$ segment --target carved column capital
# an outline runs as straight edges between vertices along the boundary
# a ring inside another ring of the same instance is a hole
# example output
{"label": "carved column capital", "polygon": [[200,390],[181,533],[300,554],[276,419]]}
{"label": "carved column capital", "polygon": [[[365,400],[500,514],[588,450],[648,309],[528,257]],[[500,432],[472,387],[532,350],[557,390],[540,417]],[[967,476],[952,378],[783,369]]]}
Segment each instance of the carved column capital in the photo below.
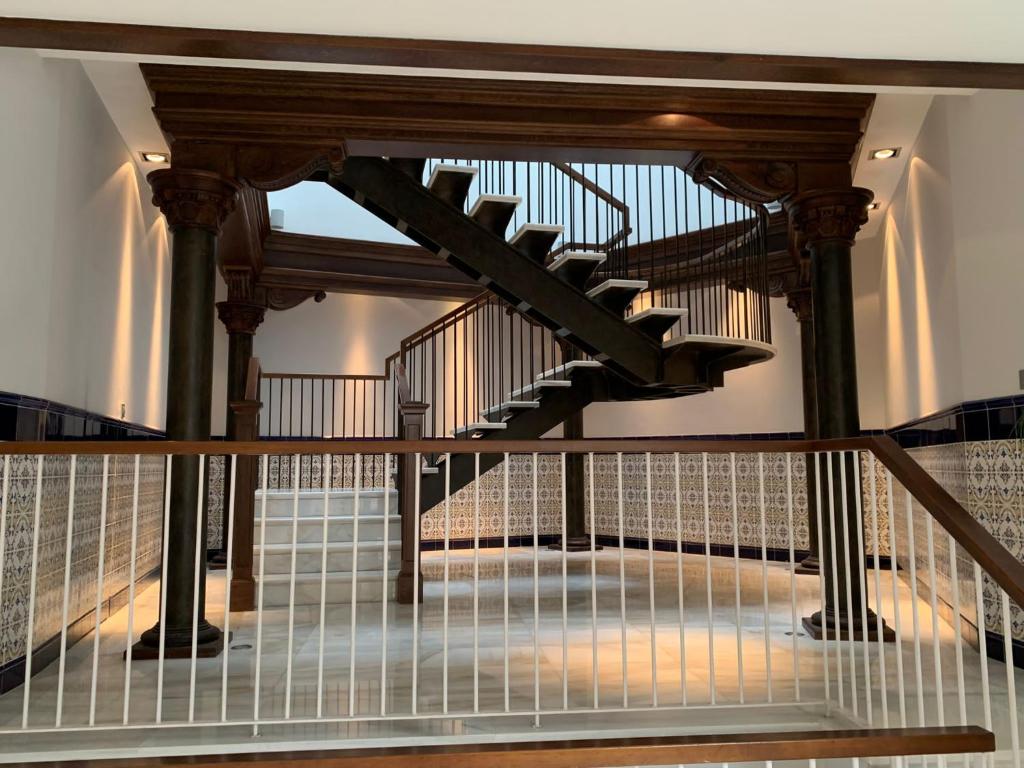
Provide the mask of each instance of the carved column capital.
{"label": "carved column capital", "polygon": [[784,204],[791,226],[797,230],[801,244],[811,247],[823,242],[838,241],[852,247],[857,231],[867,220],[867,206],[873,198],[871,190],[855,187],[812,190],[788,199]]}
{"label": "carved column capital", "polygon": [[229,334],[244,334],[253,335],[265,316],[266,308],[258,304],[240,301],[223,301],[216,304],[218,316]]}
{"label": "carved column capital", "polygon": [[152,171],[147,177],[153,191],[153,204],[160,208],[172,230],[185,227],[203,229],[217,234],[228,215],[233,211],[239,188],[238,184],[218,174],[207,171],[172,168]]}

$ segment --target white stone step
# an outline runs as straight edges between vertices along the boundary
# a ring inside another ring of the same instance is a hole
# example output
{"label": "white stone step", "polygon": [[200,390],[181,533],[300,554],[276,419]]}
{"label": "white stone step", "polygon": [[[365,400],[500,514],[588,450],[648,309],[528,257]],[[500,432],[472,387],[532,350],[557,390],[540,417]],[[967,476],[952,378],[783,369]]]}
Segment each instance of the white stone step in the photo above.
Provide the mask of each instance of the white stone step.
{"label": "white stone step", "polygon": [[[352,542],[354,535],[354,517],[349,514],[328,517],[327,542]],[[268,518],[265,523],[267,545],[284,544],[291,545],[293,520],[286,518]],[[384,515],[365,515],[360,511],[358,526],[359,543],[365,542],[382,541],[384,532]],[[297,521],[296,539],[298,543],[320,543],[323,539],[323,520],[311,517],[300,517]],[[400,541],[400,518],[396,509],[389,517],[389,540]],[[254,524],[254,542],[259,546],[261,521],[257,518]]]}
{"label": "white stone step", "polygon": [[[264,549],[265,560],[264,575],[291,574],[291,543],[267,545]],[[318,543],[305,543],[296,545],[296,574],[321,573],[323,564],[323,546]],[[358,571],[382,571],[384,566],[384,545],[382,540],[363,541],[361,529],[358,551]],[[352,570],[354,550],[352,542],[335,542],[327,544],[327,573],[347,573]],[[389,569],[398,569],[401,561],[401,542],[392,538],[388,543]],[[254,554],[253,572],[259,574],[261,555],[258,547]]]}
{"label": "white stone step", "polygon": [[490,431],[506,430],[507,425],[502,422],[476,422],[459,427],[451,431],[452,436],[456,438],[464,437],[468,435],[474,437]]}
{"label": "white stone step", "polygon": [[[292,518],[296,492],[292,490],[273,490],[266,493],[266,513],[268,518]],[[300,489],[298,493],[298,517],[322,517],[324,512],[324,494],[322,490]],[[356,489],[335,489],[328,492],[328,515],[351,515],[355,511]],[[359,489],[359,515],[383,515],[385,489],[378,488]],[[255,495],[255,515],[257,520],[262,513],[263,491],[257,491]],[[397,511],[398,498],[396,490],[391,490],[389,503],[391,512]]]}
{"label": "white stone step", "polygon": [[490,420],[501,414],[503,419],[509,418],[514,412],[518,411],[535,409],[540,407],[539,401],[533,400],[510,400],[491,407],[481,412],[481,415]]}
{"label": "white stone step", "polygon": [[[291,592],[291,574],[264,575],[262,603],[264,609],[288,606]],[[362,571],[357,573],[356,586],[356,603],[380,603],[384,592],[383,571]],[[294,605],[319,605],[321,600],[321,574],[297,574],[295,578]],[[326,604],[351,604],[352,573],[329,573],[326,580],[325,599]],[[394,600],[397,570],[389,571],[387,586],[387,600]],[[261,582],[257,578],[257,597]]]}
{"label": "white stone step", "polygon": [[602,368],[603,364],[596,360],[573,360],[563,364],[559,365],[542,373],[537,375],[536,380],[539,381],[564,379],[571,375],[574,370],[588,368]]}
{"label": "white stone step", "polygon": [[566,388],[572,386],[572,381],[565,379],[544,379],[533,383],[522,388],[513,391],[506,397],[510,400],[522,398],[533,398],[541,396],[544,389],[551,388]]}

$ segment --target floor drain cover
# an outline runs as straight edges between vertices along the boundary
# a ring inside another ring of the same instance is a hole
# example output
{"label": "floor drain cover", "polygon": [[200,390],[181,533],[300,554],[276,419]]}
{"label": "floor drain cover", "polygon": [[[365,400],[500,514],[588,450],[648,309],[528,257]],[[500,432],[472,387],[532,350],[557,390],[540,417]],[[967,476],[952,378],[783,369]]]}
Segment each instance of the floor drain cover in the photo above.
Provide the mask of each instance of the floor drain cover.
{"label": "floor drain cover", "polygon": [[231,646],[231,650],[248,650],[252,648],[252,644],[238,644]]}

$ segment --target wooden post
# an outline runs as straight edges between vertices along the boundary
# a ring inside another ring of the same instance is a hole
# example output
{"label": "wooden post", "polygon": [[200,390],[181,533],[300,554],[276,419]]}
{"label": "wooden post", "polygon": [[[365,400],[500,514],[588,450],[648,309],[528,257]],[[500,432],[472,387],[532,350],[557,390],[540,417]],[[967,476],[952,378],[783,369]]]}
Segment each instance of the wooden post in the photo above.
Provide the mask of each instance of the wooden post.
{"label": "wooden post", "polygon": [[[420,511],[417,507],[415,495],[417,476],[420,471],[415,454],[399,454],[398,459],[398,485],[401,522],[401,565],[396,584],[396,600],[402,604],[410,604],[415,600],[421,600],[423,587],[422,572],[418,576],[418,590],[414,589],[417,564],[416,541],[416,528],[420,523]],[[405,440],[421,440],[424,436],[425,414],[429,407],[426,403],[414,401],[399,403],[401,437]]]}
{"label": "wooden post", "polygon": [[[231,612],[255,610],[255,583],[253,573],[253,556],[255,513],[255,494],[258,483],[259,456],[237,456],[234,513],[232,535]],[[263,407],[258,395],[260,375],[260,367],[258,359],[250,357],[243,399],[231,402],[230,407],[233,414],[237,439],[241,441],[254,441],[258,439],[259,410]]]}

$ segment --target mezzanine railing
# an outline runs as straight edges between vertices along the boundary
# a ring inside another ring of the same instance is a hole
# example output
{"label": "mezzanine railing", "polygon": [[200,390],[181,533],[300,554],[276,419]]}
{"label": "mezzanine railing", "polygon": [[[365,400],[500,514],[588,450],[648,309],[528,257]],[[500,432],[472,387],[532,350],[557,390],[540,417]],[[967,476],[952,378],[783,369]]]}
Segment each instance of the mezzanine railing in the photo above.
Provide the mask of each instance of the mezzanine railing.
{"label": "mezzanine railing", "polygon": [[[59,749],[75,754],[126,753],[145,743],[154,755],[252,750],[255,743],[298,749],[387,745],[396,728],[422,742],[567,737],[615,728],[635,736],[740,730],[837,731],[865,727],[895,738],[891,728],[937,728],[933,736],[969,733],[956,728],[975,725],[995,734],[995,763],[1018,764],[1021,758],[1013,645],[1024,590],[1023,567],[898,448],[883,439],[824,442],[704,443],[676,440],[495,442],[503,463],[420,518],[411,546],[415,601],[394,602],[398,496],[384,486],[334,488],[331,457],[348,456],[357,466],[376,454],[387,469],[399,457],[449,451],[451,441],[104,444],[4,444],[0,566],[5,616],[11,616],[5,671],[20,668],[24,680],[0,695],[0,731],[9,754]],[[198,455],[201,467],[227,448],[233,456],[258,456],[260,481],[253,520],[228,519],[229,530],[249,527],[253,535],[255,605],[233,613],[237,550],[228,549],[226,577],[208,576],[206,604],[195,602],[195,628],[203,612],[232,635],[220,656],[171,658],[162,636],[157,661],[134,658],[141,633],[164,615],[168,592],[158,587],[162,547],[171,525],[166,476],[172,454]],[[827,600],[825,581],[793,570],[807,542],[806,493],[817,495],[821,551],[845,573],[834,585],[862,584],[867,601],[831,596],[841,610],[820,641],[802,635],[800,620]],[[587,471],[584,512],[593,545],[583,553],[545,548],[567,529],[566,456],[582,453]],[[273,457],[323,456],[326,469],[318,488],[307,486],[297,468],[287,489],[272,489],[268,477]],[[854,637],[846,630],[855,604],[866,627],[869,607],[895,632],[895,642]],[[849,536],[839,492],[853,485],[864,522]],[[822,462],[815,487],[806,489],[805,453]],[[1004,658],[983,641],[991,630],[1002,633]],[[918,754],[897,740],[879,755]],[[459,451],[479,456],[472,443],[459,443]],[[899,571],[882,567],[887,555],[899,563]]]}

